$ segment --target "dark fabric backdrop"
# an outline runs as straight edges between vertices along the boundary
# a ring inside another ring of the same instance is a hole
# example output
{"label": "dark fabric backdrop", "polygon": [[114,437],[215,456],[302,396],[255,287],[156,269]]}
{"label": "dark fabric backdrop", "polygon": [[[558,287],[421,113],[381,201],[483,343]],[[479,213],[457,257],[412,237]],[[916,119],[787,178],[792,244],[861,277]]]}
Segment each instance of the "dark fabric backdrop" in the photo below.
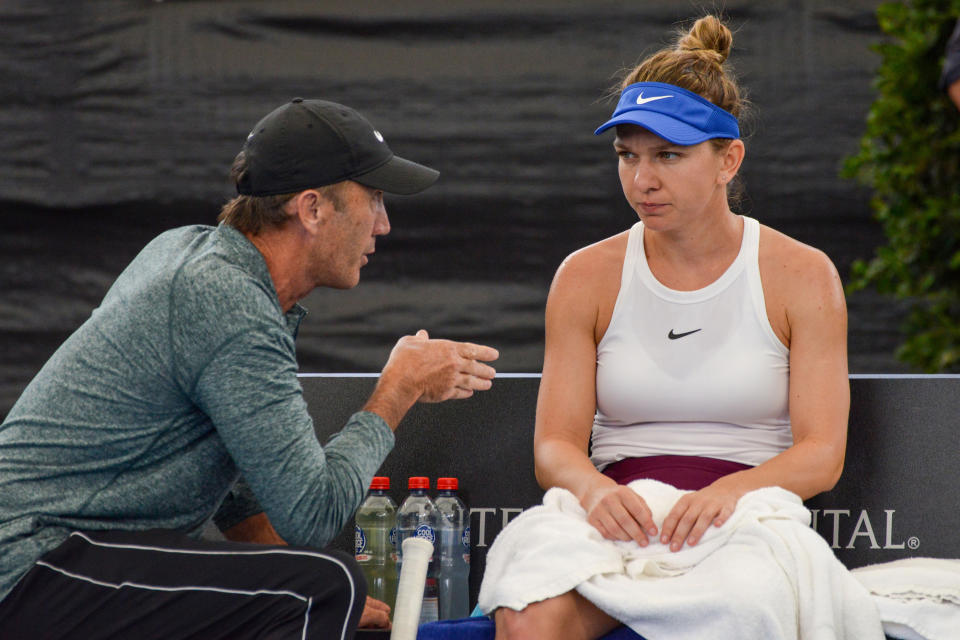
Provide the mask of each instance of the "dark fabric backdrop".
{"label": "dark fabric backdrop", "polygon": [[[447,3],[418,0],[345,3],[322,1],[57,1],[0,2],[0,357],[0,415],[4,415],[28,381],[64,338],[88,316],[115,277],[150,237],[175,225],[213,222],[221,204],[232,194],[225,174],[251,126],[269,110],[295,96],[327,98],[354,106],[374,121],[397,153],[441,169],[441,181],[424,194],[387,200],[394,231],[379,244],[358,288],[347,292],[321,290],[311,294],[298,348],[303,372],[378,371],[397,336],[425,327],[437,336],[486,342],[501,349],[500,371],[540,371],[544,304],[553,271],[569,252],[626,228],[636,220],[620,194],[610,136],[594,137],[591,132],[613,109],[606,97],[622,69],[672,39],[677,23],[699,13],[698,3],[657,1],[613,2],[469,0]],[[731,61],[748,91],[756,112],[747,142],[744,212],[830,254],[847,280],[850,263],[882,241],[863,189],[837,175],[843,157],[855,151],[872,95],[871,80],[878,58],[867,47],[880,39],[873,0],[753,2],[730,0],[722,3],[736,33]],[[849,297],[852,372],[903,371],[891,355],[903,309],[873,294],[860,293]]]}

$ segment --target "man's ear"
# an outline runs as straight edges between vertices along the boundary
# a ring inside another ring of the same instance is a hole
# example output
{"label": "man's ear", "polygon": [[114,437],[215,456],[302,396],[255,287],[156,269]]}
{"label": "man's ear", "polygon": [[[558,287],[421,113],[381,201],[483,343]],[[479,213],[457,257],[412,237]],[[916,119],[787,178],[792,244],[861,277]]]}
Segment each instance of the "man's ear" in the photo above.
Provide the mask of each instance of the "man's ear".
{"label": "man's ear", "polygon": [[323,197],[319,192],[313,189],[309,189],[299,193],[288,203],[293,208],[292,215],[296,216],[303,228],[311,233],[317,233],[324,225],[329,217],[334,211],[333,205],[328,198]]}

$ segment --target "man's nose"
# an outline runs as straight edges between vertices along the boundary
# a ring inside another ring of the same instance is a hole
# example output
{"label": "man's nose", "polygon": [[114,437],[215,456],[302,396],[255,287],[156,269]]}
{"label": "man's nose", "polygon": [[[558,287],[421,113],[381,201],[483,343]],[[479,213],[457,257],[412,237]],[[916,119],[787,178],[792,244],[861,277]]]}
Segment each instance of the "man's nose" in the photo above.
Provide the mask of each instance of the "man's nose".
{"label": "man's nose", "polygon": [[386,235],[390,232],[391,228],[385,206],[381,205],[378,212],[373,230],[373,236],[379,236]]}

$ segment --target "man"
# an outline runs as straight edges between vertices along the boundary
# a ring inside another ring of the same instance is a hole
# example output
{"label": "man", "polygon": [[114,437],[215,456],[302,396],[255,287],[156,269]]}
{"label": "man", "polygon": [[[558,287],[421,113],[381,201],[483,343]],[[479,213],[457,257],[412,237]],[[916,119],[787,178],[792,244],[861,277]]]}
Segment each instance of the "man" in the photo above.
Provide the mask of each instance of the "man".
{"label": "man", "polygon": [[[0,638],[349,638],[364,608],[365,583],[351,556],[321,550],[348,520],[394,441],[393,431],[413,403],[468,397],[491,386],[497,352],[486,346],[429,339],[425,331],[398,340],[367,403],[324,448],[317,442],[296,375],[294,339],[305,310],[296,303],[317,286],[355,287],[378,237],[390,231],[382,192],[408,194],[421,191],[437,180],[437,171],[394,156],[379,133],[355,110],[330,102],[296,99],[265,116],[251,132],[233,167],[239,196],[224,206],[219,227],[195,226],[166,231],[148,244],[119,277],[90,318],[59,348],[26,389],[0,428]],[[289,542],[290,546],[201,541],[195,537],[236,481],[241,474],[265,513],[229,529],[228,537]],[[386,622],[385,606],[370,606],[366,617],[373,623]]]}
{"label": "man", "polygon": [[960,108],[960,19],[958,19],[954,29],[948,41],[945,52],[945,58],[939,83],[941,89],[945,90],[952,101],[959,110]]}

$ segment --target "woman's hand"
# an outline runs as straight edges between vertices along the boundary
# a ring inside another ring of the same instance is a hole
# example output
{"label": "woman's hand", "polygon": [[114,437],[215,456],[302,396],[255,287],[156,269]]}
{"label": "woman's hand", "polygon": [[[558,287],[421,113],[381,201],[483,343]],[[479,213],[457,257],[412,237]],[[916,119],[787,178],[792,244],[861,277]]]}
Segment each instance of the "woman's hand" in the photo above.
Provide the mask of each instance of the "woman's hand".
{"label": "woman's hand", "polygon": [[730,483],[721,479],[698,491],[686,494],[679,499],[664,520],[660,541],[664,544],[669,544],[671,551],[679,551],[685,542],[692,547],[698,542],[711,525],[718,527],[722,526],[734,511],[743,491],[733,488]]}
{"label": "woman's hand", "polygon": [[587,513],[587,521],[599,531],[604,538],[623,541],[634,540],[641,546],[645,546],[649,543],[648,536],[657,536],[657,528],[653,520],[651,512],[643,498],[626,486],[613,483],[600,485],[589,490],[581,499],[581,504]]}

